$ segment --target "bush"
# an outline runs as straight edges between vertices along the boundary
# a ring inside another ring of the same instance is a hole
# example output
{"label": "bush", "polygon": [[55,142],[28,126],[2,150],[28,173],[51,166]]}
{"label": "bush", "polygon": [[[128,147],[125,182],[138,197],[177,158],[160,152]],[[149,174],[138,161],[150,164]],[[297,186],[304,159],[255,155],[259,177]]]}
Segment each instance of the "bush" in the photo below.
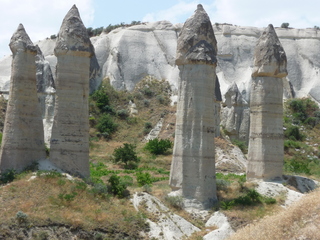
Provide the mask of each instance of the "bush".
{"label": "bush", "polygon": [[126,193],[126,187],[125,183],[122,182],[120,177],[116,175],[112,175],[109,179],[108,182],[110,185],[110,192],[114,195],[120,197],[120,198],[125,197]]}
{"label": "bush", "polygon": [[233,144],[239,147],[241,151],[245,154],[248,152],[248,147],[245,141],[237,140],[238,139],[233,139],[232,142]]}
{"label": "bush", "polygon": [[140,187],[146,185],[151,185],[153,181],[151,177],[150,173],[146,172],[145,173],[141,172],[137,172],[136,175],[137,180],[138,184]]}
{"label": "bush", "polygon": [[115,149],[113,154],[115,162],[121,162],[125,164],[125,168],[130,169],[136,168],[138,166],[136,165],[140,160],[137,156],[137,155],[135,151],[136,146],[132,145],[133,144],[124,143],[124,145]]}
{"label": "bush", "polygon": [[98,122],[96,127],[100,133],[101,133],[106,137],[108,137],[117,130],[118,125],[115,123],[114,122],[112,118],[109,114],[103,114],[98,120]]}
{"label": "bush", "polygon": [[146,122],[144,126],[144,131],[143,129],[144,134],[148,134],[152,128],[152,124],[150,122]]}
{"label": "bush", "polygon": [[121,119],[127,119],[129,117],[129,113],[126,109],[122,109],[117,111],[117,116]]}
{"label": "bush", "polygon": [[4,184],[12,182],[16,177],[16,171],[13,169],[8,169],[6,170],[2,173],[0,175],[0,184]]}
{"label": "bush", "polygon": [[303,141],[305,137],[304,135],[300,133],[299,128],[300,127],[289,125],[291,126],[288,126],[284,133],[284,135],[287,139],[299,141]]}
{"label": "bush", "polygon": [[163,154],[169,149],[172,148],[173,144],[169,139],[162,139],[158,140],[156,137],[155,139],[151,140],[149,140],[148,144],[147,142],[144,148],[151,153],[156,155]]}
{"label": "bush", "polygon": [[285,140],[284,143],[284,150],[289,150],[289,148],[299,149],[301,148],[301,144],[300,143],[293,140]]}
{"label": "bush", "polygon": [[21,211],[18,211],[16,214],[16,218],[19,224],[26,223],[28,218],[28,215]]}
{"label": "bush", "polygon": [[285,171],[295,173],[303,173],[309,175],[311,174],[309,167],[309,164],[310,162],[304,159],[294,158],[290,159],[285,159],[284,166]]}
{"label": "bush", "polygon": [[281,26],[281,28],[288,28],[289,27],[289,23],[282,23]]}
{"label": "bush", "polygon": [[183,199],[181,196],[166,196],[165,199],[166,203],[167,201],[169,205],[178,210],[182,210],[184,206]]}

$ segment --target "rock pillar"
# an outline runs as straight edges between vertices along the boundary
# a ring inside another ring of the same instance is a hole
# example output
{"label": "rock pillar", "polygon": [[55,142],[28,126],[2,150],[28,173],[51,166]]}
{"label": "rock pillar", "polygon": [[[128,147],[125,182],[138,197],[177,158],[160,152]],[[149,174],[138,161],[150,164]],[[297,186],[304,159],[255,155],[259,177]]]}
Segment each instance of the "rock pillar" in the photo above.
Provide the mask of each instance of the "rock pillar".
{"label": "rock pillar", "polygon": [[250,102],[250,130],[248,156],[247,179],[254,179],[273,180],[282,178],[282,172],[284,155],[283,138],[283,77],[287,76],[287,71],[286,67],[287,63],[286,55],[271,23],[262,34],[256,46],[254,56],[254,69],[252,75],[252,80]]}
{"label": "rock pillar", "polygon": [[21,171],[28,166],[37,161],[46,158],[45,149],[43,128],[40,104],[37,97],[36,76],[36,69],[35,58],[37,51],[26,32],[22,24],[20,24],[17,30],[12,37],[9,45],[13,54],[9,96],[5,120],[2,143],[0,157],[0,170],[12,169]]}
{"label": "rock pillar", "polygon": [[51,162],[61,169],[74,175],[85,177],[90,176],[89,167],[89,125],[88,106],[89,82],[90,58],[92,54],[90,50],[92,46],[88,35],[86,29],[81,20],[78,10],[74,5],[64,18],[59,34],[54,51],[57,57],[56,80],[55,84],[56,88],[56,98],[51,140],[50,158]]}
{"label": "rock pillar", "polygon": [[174,191],[180,189],[184,199],[185,207],[207,208],[212,206],[216,199],[215,162],[215,148],[214,141],[215,133],[214,110],[216,71],[216,51],[217,53],[216,41],[210,20],[202,5],[199,4],[194,15],[185,22],[178,39],[176,63],[180,69],[175,138],[170,179],[170,185]]}

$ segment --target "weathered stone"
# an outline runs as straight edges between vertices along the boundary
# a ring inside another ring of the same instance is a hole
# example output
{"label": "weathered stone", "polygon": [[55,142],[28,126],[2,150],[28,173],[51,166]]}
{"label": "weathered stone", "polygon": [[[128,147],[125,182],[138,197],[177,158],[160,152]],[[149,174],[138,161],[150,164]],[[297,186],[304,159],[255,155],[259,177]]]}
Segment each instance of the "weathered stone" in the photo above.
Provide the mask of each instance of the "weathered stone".
{"label": "weathered stone", "polygon": [[[282,77],[285,77],[287,73],[286,68],[286,56],[277,37],[272,25],[269,25],[266,31],[264,31],[256,46],[255,62],[255,68],[251,85],[250,116],[251,121],[250,126],[250,131],[248,155],[247,179],[254,179],[256,178],[267,180],[282,178],[282,172],[284,155],[283,142],[283,82]],[[265,59],[269,59],[268,63]]]}
{"label": "weathered stone", "polygon": [[40,106],[37,95],[36,80],[36,71],[35,58],[37,51],[26,32],[22,24],[20,24],[17,30],[12,37],[9,45],[13,54],[10,87],[10,93],[8,102],[0,156],[0,170],[13,169],[20,171],[33,163],[46,157],[45,151],[43,127]]}
{"label": "weathered stone", "polygon": [[181,188],[182,195],[185,200],[185,207],[208,208],[217,200],[216,196],[214,135],[215,131],[214,114],[214,100],[216,73],[215,71],[216,65],[216,42],[210,20],[200,3],[194,15],[188,19],[183,27],[178,39],[177,56],[176,62],[180,71],[175,139],[170,179],[170,185],[173,190],[177,190]]}
{"label": "weathered stone", "polygon": [[45,143],[49,148],[50,144],[51,132],[52,128],[54,112],[55,96],[55,86],[52,72],[49,63],[45,59],[38,45],[36,45],[37,53],[35,62],[37,71],[36,70],[37,87],[37,91],[40,102],[43,121],[44,129],[44,137]]}
{"label": "weathered stone", "polygon": [[227,133],[231,139],[238,139],[243,141],[248,142],[249,136],[250,115],[249,110],[249,105],[243,97],[238,88],[237,84],[233,83],[228,89],[224,97],[223,107],[221,113],[221,125]]}
{"label": "weathered stone", "polygon": [[254,54],[254,69],[251,77],[275,77],[280,78],[288,76],[287,69],[287,60],[285,52],[272,25],[273,24],[269,24],[269,25],[262,34],[257,43]]}
{"label": "weathered stone", "polygon": [[90,41],[86,29],[81,20],[78,10],[75,4],[67,14],[62,23],[54,52],[57,57],[56,95],[56,99],[54,119],[52,130],[50,158],[53,163],[59,168],[69,173],[83,177],[89,177],[89,122],[88,109],[89,81],[90,58],[92,54]]}
{"label": "weathered stone", "polygon": [[215,132],[215,137],[221,136],[220,135],[220,127],[221,117],[220,119],[221,106],[222,98],[220,88],[219,80],[217,76],[216,77],[215,86],[214,103],[214,108]]}

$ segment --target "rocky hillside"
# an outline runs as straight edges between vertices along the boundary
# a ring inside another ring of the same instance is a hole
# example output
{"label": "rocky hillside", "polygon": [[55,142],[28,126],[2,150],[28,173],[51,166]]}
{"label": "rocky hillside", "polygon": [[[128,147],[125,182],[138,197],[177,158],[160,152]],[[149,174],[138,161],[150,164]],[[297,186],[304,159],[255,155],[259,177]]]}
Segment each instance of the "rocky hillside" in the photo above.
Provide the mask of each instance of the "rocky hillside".
{"label": "rocky hillside", "polygon": [[[96,88],[104,77],[108,77],[115,88],[132,90],[137,83],[147,75],[151,75],[158,79],[167,79],[175,90],[177,86],[178,69],[175,64],[176,43],[182,24],[172,24],[166,21],[148,23],[127,27],[122,27],[114,30],[107,34],[103,32],[100,36],[92,37],[91,40],[95,48],[97,62],[93,61],[92,76],[95,80],[91,87]],[[286,87],[285,97],[293,96],[300,97],[310,96],[319,102],[319,75],[320,61],[317,56],[320,51],[320,31],[316,29],[302,29],[276,28],[277,34],[285,50],[288,60],[288,76],[284,83]],[[249,90],[253,58],[253,49],[263,29],[252,27],[244,27],[217,23],[213,25],[218,45],[218,61],[217,74],[219,78],[222,94],[224,94],[232,83],[236,83],[245,100],[249,101]],[[55,39],[45,39],[37,43],[41,49],[47,61],[49,61],[53,71],[55,67],[56,59],[53,53]],[[11,56],[0,59],[0,84],[2,90],[8,90],[8,83],[10,72]],[[97,67],[97,63],[101,66],[101,77]]]}

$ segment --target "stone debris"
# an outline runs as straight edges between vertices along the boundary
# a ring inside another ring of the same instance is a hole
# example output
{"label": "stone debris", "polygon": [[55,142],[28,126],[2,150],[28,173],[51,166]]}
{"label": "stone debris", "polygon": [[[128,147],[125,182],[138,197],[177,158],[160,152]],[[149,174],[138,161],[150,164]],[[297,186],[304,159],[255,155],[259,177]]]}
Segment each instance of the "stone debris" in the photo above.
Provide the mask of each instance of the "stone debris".
{"label": "stone debris", "polygon": [[228,221],[227,217],[222,213],[218,211],[219,212],[215,212],[211,218],[206,222],[205,227],[210,227],[215,226],[218,228],[217,229],[212,231],[203,237],[203,240],[213,240],[211,239],[217,240],[221,240],[226,239],[234,233],[234,231]]}
{"label": "stone debris", "polygon": [[56,95],[56,99],[52,131],[50,157],[51,162],[57,167],[70,174],[85,177],[89,177],[89,116],[88,109],[90,57],[92,56],[92,46],[89,37],[80,17],[77,7],[74,5],[64,18],[59,33],[54,51],[57,58]]}
{"label": "stone debris", "polygon": [[[152,214],[154,218],[148,220],[150,227],[150,231],[146,233],[148,235],[148,239],[152,239],[175,240],[182,239],[186,238],[190,236],[195,232],[200,231],[200,229],[196,227],[187,221],[183,218],[177,215],[172,212],[155,197],[143,192],[134,193],[132,201],[134,206],[137,211],[141,208]],[[150,221],[157,218],[157,221]]]}
{"label": "stone debris", "polygon": [[284,155],[283,140],[283,82],[282,78],[287,75],[286,64],[286,56],[282,46],[271,23],[262,34],[255,48],[254,61],[254,67],[252,75],[251,95],[250,104],[250,117],[251,121],[250,126],[250,132],[248,152],[248,158],[247,179],[260,179],[269,180],[282,178],[282,172]]}
{"label": "stone debris", "polygon": [[209,17],[203,8],[201,4],[199,4],[193,16],[188,19],[185,23],[178,38],[176,62],[180,70],[178,84],[179,85],[175,137],[172,162],[170,174],[170,185],[173,190],[177,190],[181,189],[185,207],[206,208],[210,208],[217,199],[216,194],[215,167],[215,149],[214,139],[215,133],[214,110],[214,103],[216,72],[216,62],[217,44]]}
{"label": "stone debris", "polygon": [[151,129],[151,130],[147,136],[145,137],[145,141],[153,140],[154,139],[158,137],[160,133],[163,126],[164,119],[162,117],[153,129]]}
{"label": "stone debris", "polygon": [[22,24],[20,24],[17,30],[12,37],[9,45],[13,54],[10,87],[10,92],[5,120],[2,143],[0,157],[0,170],[13,169],[17,171],[21,171],[34,162],[45,159],[46,155],[45,150],[43,126],[41,114],[41,110],[37,95],[36,78],[36,67],[35,60],[37,52],[37,48],[33,45]]}

